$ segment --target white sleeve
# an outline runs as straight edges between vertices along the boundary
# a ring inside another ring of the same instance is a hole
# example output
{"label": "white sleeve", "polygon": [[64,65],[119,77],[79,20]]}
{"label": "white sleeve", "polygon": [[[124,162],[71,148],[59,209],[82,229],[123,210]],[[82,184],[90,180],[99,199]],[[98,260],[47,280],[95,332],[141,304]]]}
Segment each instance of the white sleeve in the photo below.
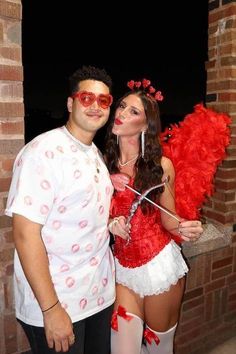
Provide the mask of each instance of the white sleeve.
{"label": "white sleeve", "polygon": [[45,224],[48,214],[52,207],[58,182],[55,176],[55,170],[50,160],[40,154],[29,155],[25,151],[15,160],[13,175],[6,207],[5,214],[11,217],[13,213],[21,215],[36,223]]}

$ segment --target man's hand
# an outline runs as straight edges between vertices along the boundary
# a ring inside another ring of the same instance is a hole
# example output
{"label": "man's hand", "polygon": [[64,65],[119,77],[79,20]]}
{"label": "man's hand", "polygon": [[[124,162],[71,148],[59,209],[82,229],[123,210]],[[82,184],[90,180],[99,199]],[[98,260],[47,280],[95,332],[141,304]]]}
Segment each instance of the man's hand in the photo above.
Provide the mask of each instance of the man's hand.
{"label": "man's hand", "polygon": [[59,303],[55,308],[53,308],[49,311],[44,313],[44,325],[47,341],[49,348],[55,347],[55,352],[67,352],[70,346],[74,344],[75,338],[73,331],[73,326],[70,318],[66,311],[62,308]]}

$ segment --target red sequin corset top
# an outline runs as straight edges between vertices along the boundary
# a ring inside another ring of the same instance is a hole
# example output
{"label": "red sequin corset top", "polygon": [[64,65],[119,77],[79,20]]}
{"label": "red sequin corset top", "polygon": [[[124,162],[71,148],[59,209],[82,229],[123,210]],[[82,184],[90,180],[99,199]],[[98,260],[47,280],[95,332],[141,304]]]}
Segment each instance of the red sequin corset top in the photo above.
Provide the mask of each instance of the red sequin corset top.
{"label": "red sequin corset top", "polygon": [[[161,225],[160,213],[159,209],[155,208],[155,211],[150,214],[146,215],[143,214],[140,205],[131,220],[131,226],[130,239],[129,243],[125,240],[118,236],[115,239],[114,250],[114,254],[122,266],[132,268],[138,267],[147,263],[159,253],[171,240],[171,236]],[[125,189],[125,191],[120,192],[116,192],[112,200],[111,209],[111,217],[122,216],[128,217],[132,203],[135,200],[136,196],[132,191]],[[129,183],[132,187],[133,180]]]}

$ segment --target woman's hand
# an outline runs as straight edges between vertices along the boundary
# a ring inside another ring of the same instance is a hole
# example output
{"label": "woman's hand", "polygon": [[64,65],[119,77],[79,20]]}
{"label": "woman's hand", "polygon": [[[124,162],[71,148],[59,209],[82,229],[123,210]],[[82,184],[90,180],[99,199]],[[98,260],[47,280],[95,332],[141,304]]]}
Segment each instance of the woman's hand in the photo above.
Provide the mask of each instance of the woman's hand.
{"label": "woman's hand", "polygon": [[130,226],[126,224],[126,218],[123,216],[118,216],[120,217],[115,217],[115,218],[111,220],[108,226],[109,231],[115,236],[118,236],[126,240],[130,239],[129,238],[129,234]]}
{"label": "woman's hand", "polygon": [[127,175],[120,173],[116,173],[118,174],[111,174],[110,176],[113,186],[116,191],[124,191],[125,189],[125,185],[129,183],[129,177]]}
{"label": "woman's hand", "polygon": [[178,232],[180,236],[183,240],[188,242],[191,241],[197,241],[200,237],[203,232],[202,224],[201,222],[196,220],[188,221],[185,220],[180,222],[178,228]]}

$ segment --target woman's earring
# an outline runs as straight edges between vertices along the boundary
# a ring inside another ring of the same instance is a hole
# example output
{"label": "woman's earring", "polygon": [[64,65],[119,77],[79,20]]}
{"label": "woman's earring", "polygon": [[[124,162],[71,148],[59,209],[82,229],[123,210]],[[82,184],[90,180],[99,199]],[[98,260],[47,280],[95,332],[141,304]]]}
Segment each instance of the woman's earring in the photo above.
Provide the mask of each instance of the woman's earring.
{"label": "woman's earring", "polygon": [[118,146],[119,144],[119,139],[118,135],[116,135],[116,140]]}
{"label": "woman's earring", "polygon": [[145,148],[145,131],[142,131],[141,134],[141,154],[142,158],[144,158]]}

